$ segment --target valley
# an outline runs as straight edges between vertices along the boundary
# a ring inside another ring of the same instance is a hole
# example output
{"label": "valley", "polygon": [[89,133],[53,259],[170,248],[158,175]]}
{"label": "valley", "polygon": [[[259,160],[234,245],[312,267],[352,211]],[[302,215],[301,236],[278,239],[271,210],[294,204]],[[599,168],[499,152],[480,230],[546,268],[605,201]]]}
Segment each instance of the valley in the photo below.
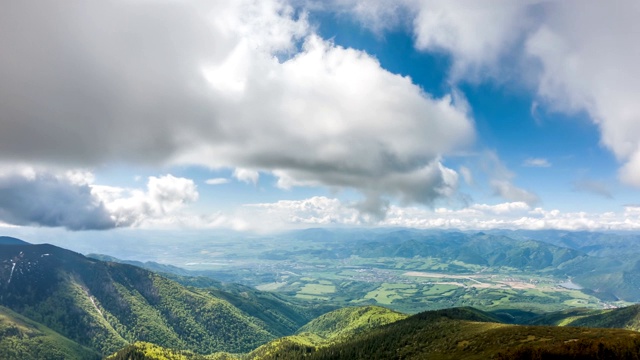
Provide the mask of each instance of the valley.
{"label": "valley", "polygon": [[[191,242],[179,252],[160,247],[138,256],[149,269],[182,275],[200,275],[232,283],[238,283],[304,300],[316,301],[343,306],[356,305],[380,305],[408,313],[458,306],[470,306],[490,310],[517,309],[536,313],[560,310],[573,307],[610,308],[628,305],[640,299],[640,287],[634,286],[633,269],[638,262],[638,255],[626,251],[623,259],[613,250],[592,255],[583,251],[532,239],[521,234],[462,233],[409,230],[342,230],[310,229],[269,237],[235,238],[218,238]],[[613,236],[601,238],[601,244],[615,243]]]}

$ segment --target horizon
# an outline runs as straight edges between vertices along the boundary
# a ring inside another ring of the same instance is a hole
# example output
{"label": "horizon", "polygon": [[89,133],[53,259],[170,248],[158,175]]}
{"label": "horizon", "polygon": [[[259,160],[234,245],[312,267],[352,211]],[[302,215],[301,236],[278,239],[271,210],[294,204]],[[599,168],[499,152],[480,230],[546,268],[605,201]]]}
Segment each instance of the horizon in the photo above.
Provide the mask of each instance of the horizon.
{"label": "horizon", "polygon": [[[184,259],[188,259],[198,254],[193,249],[207,248],[225,244],[260,243],[275,243],[280,239],[297,240],[296,235],[304,234],[310,231],[325,231],[334,235],[354,233],[360,235],[370,236],[388,234],[405,231],[412,231],[424,235],[449,234],[458,233],[470,235],[504,235],[516,242],[521,237],[543,243],[547,241],[534,235],[542,233],[559,234],[579,234],[583,233],[613,235],[625,237],[636,237],[636,239],[627,238],[626,240],[640,240],[640,231],[581,231],[552,229],[542,230],[509,229],[460,230],[452,229],[426,229],[391,227],[363,227],[323,227],[287,230],[262,233],[224,229],[202,229],[185,231],[178,229],[169,230],[163,229],[117,229],[112,231],[72,232],[57,228],[35,231],[23,228],[13,228],[14,232],[8,231],[0,233],[0,237],[5,236],[15,238],[33,245],[49,244],[85,255],[91,254],[112,256],[120,260],[132,261],[153,262],[185,268],[189,268],[186,262],[176,261],[177,257],[170,249],[180,243],[195,246],[191,251],[181,250]],[[222,259],[219,255],[213,258]]]}

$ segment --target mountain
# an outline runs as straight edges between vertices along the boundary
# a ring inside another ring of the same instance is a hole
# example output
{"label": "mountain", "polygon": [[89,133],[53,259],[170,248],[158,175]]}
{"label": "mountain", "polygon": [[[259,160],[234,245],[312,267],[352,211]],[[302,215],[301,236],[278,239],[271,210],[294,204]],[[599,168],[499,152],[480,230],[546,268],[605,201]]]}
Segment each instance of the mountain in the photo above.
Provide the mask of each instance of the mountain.
{"label": "mountain", "polygon": [[586,327],[627,329],[629,330],[640,331],[640,305],[633,305],[624,308],[601,310],[575,309],[545,314],[530,321],[531,325],[550,325],[563,326]]}
{"label": "mountain", "polygon": [[201,289],[218,298],[225,300],[244,312],[269,324],[273,334],[277,336],[285,336],[295,332],[310,320],[338,307],[333,305],[324,303],[315,303],[269,292],[259,291],[254,288],[238,284],[222,282],[211,278],[207,272],[187,270],[179,267],[153,262],[144,262],[125,260],[101,254],[90,254],[86,256],[103,261],[127,264],[143,268],[159,274],[182,285]]}
{"label": "mountain", "polygon": [[4,307],[0,306],[0,358],[5,360],[16,359],[30,359],[51,360],[58,359],[83,360],[100,359],[100,355],[96,352],[88,348],[84,347],[46,327],[20,315]]}
{"label": "mountain", "polygon": [[[223,298],[228,298],[248,308],[252,306],[249,301],[243,303],[236,294],[224,294],[219,290],[188,287],[144,269],[129,265],[91,259],[71,251],[45,244],[41,245],[2,245],[0,253],[0,304],[36,322],[44,325],[73,341],[104,355],[110,354],[137,340],[146,341],[171,348],[190,350],[197,353],[211,353],[219,351],[246,352],[280,336],[290,334],[308,319],[297,313],[295,308],[287,308],[285,301],[272,300],[273,310],[261,318],[252,316]],[[295,315],[294,319],[287,317],[286,313]],[[250,299],[252,295],[247,292],[246,297]]]}
{"label": "mountain", "polygon": [[[408,316],[385,308],[374,306],[367,306],[363,307],[351,307],[336,310],[320,316],[301,328],[296,335],[287,336],[273,340],[266,344],[261,346],[247,354],[239,357],[243,359],[262,359],[276,353],[287,352],[300,352],[309,353],[315,351],[317,347],[343,340],[384,325],[406,318]],[[108,358],[111,360],[130,359],[134,356],[144,356],[143,359],[191,359],[195,360],[202,359],[238,359],[238,356],[225,353],[216,353],[204,356],[188,352],[163,348],[153,344],[137,342],[122,349]]]}
{"label": "mountain", "polygon": [[[337,230],[321,232],[324,243],[314,237],[314,247],[286,250],[276,249],[262,253],[260,257],[266,260],[286,259],[300,262],[306,259],[320,259],[326,262],[347,260],[354,257],[366,259],[416,259],[416,270],[420,270],[419,259],[433,259],[444,265],[439,272],[452,273],[469,273],[470,266],[495,271],[534,274],[562,279],[570,278],[587,293],[604,301],[640,301],[640,236],[597,233],[580,233],[549,231],[529,232],[496,231],[486,232],[441,232],[400,229],[356,232],[350,241],[338,241],[346,235]],[[307,238],[309,234],[305,232],[288,235],[294,237]],[[624,252],[624,243],[630,243],[628,251]],[[395,264],[391,264],[389,269],[395,269]],[[606,244],[609,239],[614,244]],[[379,268],[385,267],[380,263]]]}
{"label": "mountain", "polygon": [[616,328],[627,329],[636,331],[640,331],[640,305],[635,305],[617,309],[605,310],[600,312],[594,311],[594,313],[578,318],[566,325],[572,326],[594,327],[607,328]]}
{"label": "mountain", "polygon": [[566,326],[576,319],[596,314],[602,313],[604,311],[584,308],[575,308],[559,311],[546,313],[529,318],[522,322],[522,324],[531,325],[554,326]]}
{"label": "mountain", "polygon": [[319,347],[314,351],[309,352],[305,349],[284,349],[278,352],[274,352],[260,359],[300,359],[303,354],[298,350],[306,351],[305,359],[450,359],[588,359],[640,359],[640,333],[626,330],[521,326],[493,323],[490,315],[471,308],[456,308],[439,311],[425,312],[357,335],[343,342],[324,347]]}
{"label": "mountain", "polygon": [[349,307],[335,310],[320,316],[299,329],[296,335],[279,338],[259,347],[247,355],[247,359],[258,359],[267,358],[275,353],[301,353],[308,354],[323,346],[342,341],[375,328],[406,318],[406,315],[378,306],[364,306],[362,307]]}
{"label": "mountain", "polygon": [[111,355],[105,358],[105,360],[187,360],[200,360],[211,359],[211,357],[200,355],[189,351],[169,349],[150,343],[144,342],[136,342],[131,344]]}
{"label": "mountain", "polygon": [[30,243],[24,241],[13,237],[5,236],[0,236],[0,245],[30,245]]}
{"label": "mountain", "polygon": [[[560,274],[570,273],[572,268],[563,269],[563,265],[578,260],[580,264],[589,257],[583,252],[565,247],[556,246],[545,242],[526,239],[514,239],[506,236],[481,233],[472,234],[457,232],[445,232],[437,233],[412,230],[399,230],[397,231],[367,233],[357,240],[339,242],[331,238],[326,240],[329,245],[322,249],[315,248],[292,251],[284,251],[280,250],[265,254],[266,259],[273,256],[288,257],[303,255],[313,255],[320,258],[339,259],[357,256],[364,258],[379,258],[398,257],[402,258],[427,257],[436,258],[451,262],[460,261],[469,264],[498,268],[505,267],[531,271],[556,271]],[[327,236],[332,233],[322,233]]]}
{"label": "mountain", "polygon": [[131,265],[146,269],[155,272],[166,274],[173,274],[187,276],[196,276],[200,275],[196,272],[190,271],[176,266],[165,264],[161,264],[156,262],[150,261],[145,262],[129,260],[124,260],[114,257],[108,255],[100,254],[95,254],[91,253],[86,255],[86,257],[102,261],[109,262],[114,262]]}
{"label": "mountain", "polygon": [[513,238],[528,239],[533,239],[562,247],[578,250],[592,256],[607,257],[627,257],[631,255],[640,253],[640,234],[634,233],[625,233],[578,231],[548,230],[491,230],[490,233],[495,234],[502,234]]}
{"label": "mountain", "polygon": [[336,310],[325,314],[313,320],[298,330],[298,334],[305,333],[309,333],[314,334],[325,340],[331,340],[350,337],[370,329],[395,322],[404,319],[408,315],[400,313],[378,306],[365,306],[363,307],[349,307]]}

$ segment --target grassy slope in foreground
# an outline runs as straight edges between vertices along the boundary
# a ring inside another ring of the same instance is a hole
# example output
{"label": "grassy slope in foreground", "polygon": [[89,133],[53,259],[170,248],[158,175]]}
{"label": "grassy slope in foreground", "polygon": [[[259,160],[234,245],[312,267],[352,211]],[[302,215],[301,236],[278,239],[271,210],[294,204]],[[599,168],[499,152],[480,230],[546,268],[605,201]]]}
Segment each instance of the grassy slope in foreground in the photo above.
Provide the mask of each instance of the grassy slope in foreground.
{"label": "grassy slope in foreground", "polygon": [[299,329],[298,334],[307,332],[317,335],[327,340],[330,340],[350,337],[362,332],[407,318],[407,315],[377,306],[364,306],[362,307],[349,307],[336,310],[320,316]]}
{"label": "grassy slope in foreground", "polygon": [[300,356],[311,353],[319,347],[328,346],[333,343],[344,341],[357,335],[388,324],[407,318],[407,315],[396,312],[392,310],[377,306],[365,306],[363,307],[348,307],[332,311],[313,320],[301,328],[296,335],[279,338],[259,347],[248,355],[245,359],[257,360],[271,357],[282,353],[292,353]]}
{"label": "grassy slope in foreground", "polygon": [[583,359],[640,359],[640,333],[625,330],[540,326],[519,326],[494,323],[488,314],[469,308],[456,308],[444,310],[421,313],[400,321],[359,334],[346,341],[319,348],[312,353],[304,349],[285,349],[270,354],[262,359],[299,359],[301,355],[300,350],[308,352],[306,359],[422,359],[426,358],[433,359],[564,359],[578,358]]}
{"label": "grassy slope in foreground", "polygon": [[100,359],[99,354],[68,339],[48,328],[42,325],[28,319],[4,307],[0,306],[0,358],[6,360],[38,359],[42,360],[57,359],[81,360]]}
{"label": "grassy slope in foreground", "polygon": [[[238,357],[220,353],[207,356],[189,355],[157,347],[139,359],[163,360],[168,359],[243,359],[260,360],[275,359],[283,360],[304,358],[308,360],[339,359],[496,359],[504,360],[521,359],[640,359],[640,333],[626,330],[544,326],[521,326],[496,323],[494,318],[488,314],[471,308],[453,308],[444,310],[425,312],[385,325],[359,332],[350,337],[336,336],[340,331],[327,331],[336,341],[328,341],[316,334],[304,333],[275,340],[248,355]],[[320,332],[329,329],[332,322],[320,321],[314,325]],[[138,345],[138,350],[130,345],[128,354],[132,354],[147,346]],[[128,357],[112,358],[123,359]]]}

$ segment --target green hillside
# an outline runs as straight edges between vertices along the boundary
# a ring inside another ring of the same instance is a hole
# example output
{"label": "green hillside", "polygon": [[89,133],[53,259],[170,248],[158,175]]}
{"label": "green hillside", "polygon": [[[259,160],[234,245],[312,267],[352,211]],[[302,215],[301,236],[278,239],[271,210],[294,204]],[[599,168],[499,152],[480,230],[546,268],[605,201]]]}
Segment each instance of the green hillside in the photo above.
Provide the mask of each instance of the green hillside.
{"label": "green hillside", "polygon": [[[618,329],[545,326],[523,326],[498,323],[490,314],[471,308],[456,308],[425,312],[384,325],[372,326],[367,329],[352,325],[361,323],[368,316],[385,318],[390,314],[378,308],[365,307],[338,310],[320,317],[301,330],[314,330],[325,334],[332,340],[307,332],[274,340],[245,355],[236,355],[221,353],[204,356],[186,352],[178,352],[146,344],[137,344],[129,346],[110,359],[189,359],[295,360],[304,358],[310,360],[339,359],[352,360],[363,359],[497,359],[501,360],[522,359],[640,359],[640,332]],[[361,329],[348,336],[339,335],[347,333],[341,327]],[[342,315],[350,317],[352,321],[341,321],[337,318]]]}
{"label": "green hillside", "polygon": [[362,332],[406,318],[408,316],[379,306],[366,306],[364,307],[351,307],[339,309],[323,315],[313,320],[298,330],[298,333],[309,333],[314,334],[326,340],[331,340],[350,337]]}
{"label": "green hillside", "polygon": [[616,328],[627,329],[636,331],[640,331],[640,304],[618,309],[606,310],[599,312],[594,312],[590,315],[578,318],[567,325],[574,326],[599,327],[604,328]]}
{"label": "green hillside", "polygon": [[572,326],[602,328],[614,328],[640,331],[640,305],[634,305],[628,307],[604,310],[597,310],[577,309],[545,314],[531,321],[531,324],[542,325]]}
{"label": "green hillside", "polygon": [[408,316],[379,306],[365,306],[363,307],[351,307],[339,309],[320,316],[299,329],[296,335],[279,338],[259,347],[246,356],[247,359],[255,360],[271,358],[281,353],[294,354],[301,356],[312,353],[319,347],[324,347],[336,342],[342,341],[375,328],[404,319]]}
{"label": "green hillside", "polygon": [[100,359],[99,354],[70,340],[48,328],[42,325],[28,319],[4,307],[0,306],[0,359],[9,360],[35,359],[46,360],[60,359],[79,360]]}
{"label": "green hillside", "polygon": [[[3,245],[0,255],[0,304],[50,328],[76,342],[95,350],[104,355],[110,354],[135,341],[142,340],[170,348],[190,350],[202,354],[220,351],[237,352],[247,352],[275,338],[292,333],[289,329],[297,326],[286,323],[292,321],[282,314],[286,306],[281,303],[271,317],[256,318],[207,290],[186,287],[152,272],[133,266],[89,259],[79,254],[49,245]],[[286,324],[277,324],[280,319]]]}
{"label": "green hillside", "polygon": [[207,358],[203,355],[199,355],[189,351],[184,351],[168,349],[157,345],[145,342],[136,342],[107,357],[105,360],[203,360]]}
{"label": "green hillside", "polygon": [[259,347],[250,353],[248,354],[235,357],[232,359],[245,360],[257,360],[278,358],[284,354],[287,356],[295,355],[298,359],[310,355],[317,350],[319,346],[325,345],[326,341],[325,339],[317,335],[309,333],[304,333],[280,338]]}
{"label": "green hillside", "polygon": [[267,323],[275,336],[284,336],[292,334],[309,321],[329,311],[334,310],[339,307],[330,304],[301,300],[283,295],[257,290],[251,287],[232,283],[226,283],[201,275],[201,272],[187,270],[174,266],[152,262],[145,262],[122,260],[106,255],[90,254],[86,256],[98,260],[132,265],[146,269],[188,287],[195,287],[203,290],[217,298],[225,300],[242,311]]}
{"label": "green hillside", "polygon": [[[476,310],[464,308],[422,313],[357,335],[346,341],[319,348],[315,351],[306,353],[305,359],[493,359],[640,359],[640,333],[624,330],[539,326],[520,326],[486,322],[492,317]],[[300,359],[302,354],[298,349],[285,348],[262,359]]]}
{"label": "green hillside", "polygon": [[561,311],[547,313],[539,315],[524,322],[524,324],[531,325],[565,326],[566,326],[577,319],[587,316],[601,313],[606,310],[597,310],[582,308],[578,308],[574,309],[569,309]]}

